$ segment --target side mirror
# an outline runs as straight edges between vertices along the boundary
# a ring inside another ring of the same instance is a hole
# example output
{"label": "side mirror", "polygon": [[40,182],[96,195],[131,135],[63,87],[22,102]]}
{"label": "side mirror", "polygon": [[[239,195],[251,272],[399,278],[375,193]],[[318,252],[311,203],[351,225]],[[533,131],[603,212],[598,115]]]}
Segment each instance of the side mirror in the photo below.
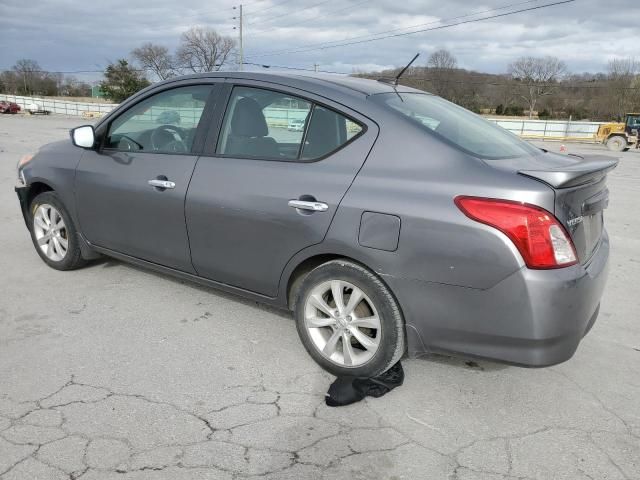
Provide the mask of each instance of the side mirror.
{"label": "side mirror", "polygon": [[94,147],[95,139],[95,134],[93,126],[89,125],[85,125],[73,129],[70,131],[72,142],[75,146],[87,149],[90,149]]}

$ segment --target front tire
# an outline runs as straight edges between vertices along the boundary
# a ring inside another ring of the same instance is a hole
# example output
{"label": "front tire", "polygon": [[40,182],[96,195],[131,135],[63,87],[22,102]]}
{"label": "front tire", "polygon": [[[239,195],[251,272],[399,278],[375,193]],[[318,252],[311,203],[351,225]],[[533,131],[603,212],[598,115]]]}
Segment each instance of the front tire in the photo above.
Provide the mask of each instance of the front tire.
{"label": "front tire", "polygon": [[31,203],[30,208],[29,223],[32,240],[37,253],[46,264],[55,269],[63,271],[77,269],[87,262],[82,258],[77,231],[71,217],[56,193],[51,190],[37,195]]}
{"label": "front tire", "polygon": [[625,138],[621,136],[617,135],[612,137],[607,140],[606,145],[609,150],[614,151],[620,152],[624,151],[627,146],[627,142]]}
{"label": "front tire", "polygon": [[334,260],[317,267],[308,274],[298,289],[295,305],[295,315],[298,333],[303,344],[310,355],[323,369],[336,376],[374,377],[386,371],[401,358],[405,350],[404,322],[397,302],[387,287],[375,274],[358,264],[347,260]]}

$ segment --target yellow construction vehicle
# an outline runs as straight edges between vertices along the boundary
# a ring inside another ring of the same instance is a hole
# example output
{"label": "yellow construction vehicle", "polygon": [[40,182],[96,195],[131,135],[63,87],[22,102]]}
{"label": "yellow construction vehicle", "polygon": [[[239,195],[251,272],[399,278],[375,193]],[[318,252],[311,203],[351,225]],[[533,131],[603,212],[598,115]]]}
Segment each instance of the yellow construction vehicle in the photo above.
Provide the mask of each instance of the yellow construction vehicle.
{"label": "yellow construction vehicle", "polygon": [[629,113],[625,115],[625,123],[612,123],[604,124],[600,126],[596,135],[597,141],[606,145],[610,150],[617,151],[625,151],[637,144],[640,130],[640,113]]}

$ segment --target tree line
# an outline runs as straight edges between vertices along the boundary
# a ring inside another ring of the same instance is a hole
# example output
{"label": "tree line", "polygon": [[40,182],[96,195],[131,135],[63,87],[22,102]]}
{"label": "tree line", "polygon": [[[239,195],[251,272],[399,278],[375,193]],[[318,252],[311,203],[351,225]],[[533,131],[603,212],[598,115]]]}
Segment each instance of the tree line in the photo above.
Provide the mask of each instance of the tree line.
{"label": "tree line", "polygon": [[[433,53],[424,66],[411,67],[400,80],[400,84],[431,92],[477,113],[527,117],[604,121],[624,119],[625,113],[640,111],[640,63],[632,58],[613,59],[608,64],[606,72],[592,73],[570,73],[564,61],[554,57],[521,57],[509,64],[507,72],[500,74],[483,73],[459,68],[455,56],[449,51],[442,49]],[[377,72],[361,72],[356,75],[367,78],[394,78],[399,69]]]}
{"label": "tree line", "polygon": [[[614,59],[609,62],[606,72],[592,73],[570,73],[564,61],[555,57],[521,57],[510,63],[506,73],[492,74],[459,68],[456,57],[448,50],[440,49],[430,55],[425,65],[409,68],[400,80],[400,84],[431,92],[475,112],[494,115],[602,121],[624,118],[625,112],[640,111],[640,63],[631,58]],[[232,38],[221,35],[209,28],[193,27],[181,34],[177,47],[172,51],[159,44],[145,43],[132,50],[128,58],[123,58],[109,64],[105,71],[100,87],[105,97],[118,103],[154,81],[164,80],[181,74],[216,71],[235,64],[236,43]],[[18,60],[11,70],[0,73],[0,92],[24,95],[67,96],[89,96],[91,87],[85,82],[80,82],[72,76],[43,71],[34,60]],[[373,79],[392,79],[399,73],[397,69],[376,72],[354,72],[353,75]]]}
{"label": "tree line", "polygon": [[[100,89],[106,98],[115,102],[121,102],[153,81],[164,80],[181,74],[216,71],[234,62],[234,57],[236,42],[232,38],[218,34],[214,29],[195,26],[181,34],[177,48],[172,53],[166,46],[150,43],[146,43],[132,50],[129,59],[122,58],[110,63],[105,69],[103,80],[99,83]],[[21,59],[9,70],[0,72],[0,93],[7,93],[16,95],[63,96],[91,96],[91,85],[59,72],[47,72],[40,67],[37,61],[29,59]]]}
{"label": "tree line", "polygon": [[30,96],[32,95],[82,97],[91,95],[91,87],[88,83],[80,81],[74,76],[51,72],[44,71],[40,66],[37,61],[29,59],[19,59],[10,70],[0,72],[0,93],[5,93]]}

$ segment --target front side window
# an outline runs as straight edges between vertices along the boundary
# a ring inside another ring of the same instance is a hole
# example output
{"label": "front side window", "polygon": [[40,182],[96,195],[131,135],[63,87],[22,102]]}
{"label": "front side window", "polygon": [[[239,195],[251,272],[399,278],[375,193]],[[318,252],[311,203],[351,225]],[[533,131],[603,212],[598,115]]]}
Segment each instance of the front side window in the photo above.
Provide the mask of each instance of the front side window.
{"label": "front side window", "polygon": [[208,97],[213,87],[209,85],[197,85],[177,88],[161,92],[152,96],[133,106],[111,122],[105,144],[105,148],[109,149],[155,153],[190,153],[198,125]]}
{"label": "front side window", "polygon": [[379,94],[372,97],[375,101],[383,104],[400,113],[426,130],[435,134],[453,144],[460,149],[477,157],[487,159],[502,159],[518,157],[539,155],[541,151],[502,128],[489,122],[467,110],[432,94],[408,93],[396,92],[398,93]]}
{"label": "front side window", "polygon": [[294,160],[313,160],[324,156],[338,149],[362,131],[362,126],[336,112],[303,99],[280,92],[250,87],[235,87],[228,104],[217,149],[218,154],[231,156],[293,161]]}

